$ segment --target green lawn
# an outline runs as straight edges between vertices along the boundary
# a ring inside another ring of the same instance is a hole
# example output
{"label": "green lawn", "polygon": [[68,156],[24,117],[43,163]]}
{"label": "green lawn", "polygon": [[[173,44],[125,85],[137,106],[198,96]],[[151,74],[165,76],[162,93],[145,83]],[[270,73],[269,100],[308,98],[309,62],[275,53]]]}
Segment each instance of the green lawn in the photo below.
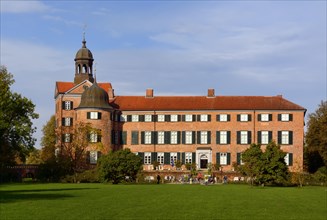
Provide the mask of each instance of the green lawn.
{"label": "green lawn", "polygon": [[61,219],[147,219],[184,219],[188,220],[195,219],[261,219],[294,219],[327,220],[327,188],[321,187],[288,188],[270,187],[251,187],[247,185],[216,185],[212,186],[194,185],[124,185],[90,184],[13,184],[11,185],[0,185],[0,219]]}

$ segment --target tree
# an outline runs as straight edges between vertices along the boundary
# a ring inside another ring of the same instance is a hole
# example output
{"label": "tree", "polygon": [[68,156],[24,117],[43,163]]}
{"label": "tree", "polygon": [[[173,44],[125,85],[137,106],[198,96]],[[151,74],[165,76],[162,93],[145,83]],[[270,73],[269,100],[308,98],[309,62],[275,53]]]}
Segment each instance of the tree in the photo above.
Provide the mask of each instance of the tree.
{"label": "tree", "polygon": [[41,150],[41,158],[43,162],[45,162],[51,160],[55,160],[56,139],[56,135],[55,126],[56,128],[55,121],[55,117],[56,116],[52,115],[49,120],[43,127],[42,132],[43,132],[43,136],[41,140],[42,149]]}
{"label": "tree", "polygon": [[36,129],[33,125],[32,119],[37,119],[39,115],[34,112],[35,106],[32,101],[17,93],[11,91],[10,87],[14,82],[13,75],[7,71],[6,67],[0,65],[0,169],[2,169],[9,165],[15,165],[15,158],[19,157],[23,162],[32,149],[34,148],[35,140],[32,136]]}
{"label": "tree", "polygon": [[278,145],[274,142],[270,142],[266,147],[265,151],[262,155],[262,163],[263,167],[261,169],[263,172],[258,176],[258,180],[259,182],[264,184],[279,185],[284,185],[288,183],[290,176],[287,165],[286,166],[285,159],[286,153],[281,150],[279,145]]}
{"label": "tree", "polygon": [[245,164],[243,165],[238,166],[238,171],[239,171],[244,175],[250,177],[251,181],[251,185],[253,185],[255,180],[261,176],[262,172],[263,165],[262,161],[263,153],[261,149],[261,145],[259,144],[251,144],[249,148],[242,153],[242,160]]}
{"label": "tree", "polygon": [[312,173],[318,170],[318,168],[323,166],[327,166],[327,101],[322,101],[317,110],[313,113],[309,114],[308,119],[306,136],[305,137],[306,147],[305,154],[306,152],[305,158],[307,159],[308,171]]}
{"label": "tree", "polygon": [[284,159],[286,154],[281,150],[279,145],[274,142],[270,142],[266,147],[265,153],[261,149],[261,144],[251,144],[250,148],[244,151],[242,155],[242,160],[245,164],[238,166],[238,170],[243,174],[251,178],[251,182],[252,186],[255,183],[259,184],[282,185],[287,183],[290,177],[287,166]]}
{"label": "tree", "polygon": [[127,175],[131,180],[136,180],[136,175],[137,177],[138,172],[142,170],[142,159],[138,156],[133,153],[128,149],[124,149],[116,151],[111,151],[106,155],[102,156],[98,162],[98,169],[99,177],[101,182],[106,182],[110,181],[114,184],[118,184],[124,180]]}
{"label": "tree", "polygon": [[26,164],[40,164],[42,161],[40,156],[41,152],[40,154],[41,151],[39,149],[35,149],[31,151],[27,157],[26,162]]}
{"label": "tree", "polygon": [[89,136],[90,133],[96,133],[99,137],[100,133],[100,130],[94,128],[88,123],[84,123],[80,122],[75,124],[74,128],[64,127],[59,127],[57,130],[57,136],[62,137],[63,132],[67,132],[67,133],[71,134],[70,141],[65,141],[61,140],[58,147],[59,151],[59,158],[68,165],[68,169],[69,173],[76,175],[77,173],[82,172],[88,168],[87,157],[87,149],[101,150],[103,147],[102,143],[90,143]]}

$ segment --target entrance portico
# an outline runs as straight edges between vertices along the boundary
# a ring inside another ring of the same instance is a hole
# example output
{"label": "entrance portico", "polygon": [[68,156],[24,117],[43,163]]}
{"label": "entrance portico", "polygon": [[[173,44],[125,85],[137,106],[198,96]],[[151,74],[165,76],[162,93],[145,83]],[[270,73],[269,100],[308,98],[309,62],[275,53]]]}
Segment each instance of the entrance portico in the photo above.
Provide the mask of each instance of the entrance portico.
{"label": "entrance portico", "polygon": [[196,151],[196,160],[197,168],[200,169],[207,169],[209,163],[212,163],[212,149],[209,147],[198,147]]}

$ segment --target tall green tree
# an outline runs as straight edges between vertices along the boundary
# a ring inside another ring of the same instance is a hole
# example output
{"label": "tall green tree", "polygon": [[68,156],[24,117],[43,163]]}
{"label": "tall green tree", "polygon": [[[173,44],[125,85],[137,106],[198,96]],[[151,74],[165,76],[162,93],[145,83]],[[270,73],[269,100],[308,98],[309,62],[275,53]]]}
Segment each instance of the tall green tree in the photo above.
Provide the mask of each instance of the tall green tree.
{"label": "tall green tree", "polygon": [[32,119],[38,119],[38,114],[35,113],[35,105],[28,99],[17,93],[10,90],[10,86],[14,83],[13,75],[7,71],[6,67],[0,65],[0,169],[2,169],[9,165],[15,164],[15,159],[20,158],[23,162],[29,153],[34,147],[35,140],[32,136],[36,129],[33,125]]}
{"label": "tall green tree", "polygon": [[103,155],[98,162],[98,171],[99,177],[101,182],[112,182],[113,184],[117,184],[123,181],[125,178],[127,176],[133,180],[137,180],[136,179],[137,174],[142,170],[142,159],[138,156],[133,153],[128,149],[121,150],[115,151],[110,151],[107,155]]}
{"label": "tall green tree", "polygon": [[327,101],[322,101],[314,113],[309,114],[308,118],[307,127],[307,131],[305,137],[306,147],[305,154],[306,162],[308,167],[308,171],[313,173],[323,166],[327,166]]}

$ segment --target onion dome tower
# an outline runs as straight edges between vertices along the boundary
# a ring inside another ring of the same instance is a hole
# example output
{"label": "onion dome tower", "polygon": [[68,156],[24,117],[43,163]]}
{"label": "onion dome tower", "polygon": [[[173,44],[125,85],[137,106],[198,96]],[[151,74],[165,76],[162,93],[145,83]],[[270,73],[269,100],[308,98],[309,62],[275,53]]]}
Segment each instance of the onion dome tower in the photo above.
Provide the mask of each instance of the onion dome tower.
{"label": "onion dome tower", "polygon": [[75,58],[75,73],[74,84],[78,84],[84,81],[84,80],[88,80],[93,83],[94,81],[92,67],[93,69],[93,60],[94,62],[93,56],[91,51],[86,47],[85,34],[83,34],[82,48],[77,51]]}

